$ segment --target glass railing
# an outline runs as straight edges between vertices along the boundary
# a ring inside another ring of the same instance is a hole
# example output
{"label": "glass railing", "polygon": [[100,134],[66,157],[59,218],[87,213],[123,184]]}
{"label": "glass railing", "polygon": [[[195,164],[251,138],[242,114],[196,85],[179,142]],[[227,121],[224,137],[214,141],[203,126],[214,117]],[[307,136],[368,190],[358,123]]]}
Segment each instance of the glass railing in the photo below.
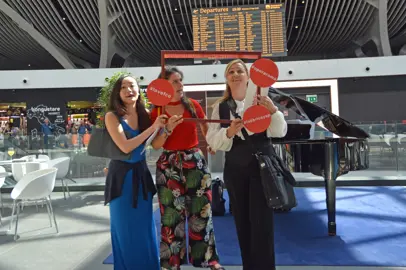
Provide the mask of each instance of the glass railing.
{"label": "glass railing", "polygon": [[370,134],[370,138],[368,139],[370,148],[370,167],[369,172],[373,173],[374,177],[380,177],[386,179],[406,179],[406,124],[401,123],[363,124],[361,123],[356,125]]}
{"label": "glass railing", "polygon": [[[371,136],[368,140],[370,148],[369,161],[369,169],[361,171],[351,172],[338,178],[338,180],[406,180],[406,124],[398,123],[357,123],[355,125],[367,132]],[[212,173],[222,173],[224,164],[224,153],[220,152],[208,158]],[[316,139],[322,139],[328,136],[331,136],[331,133],[321,128],[316,126],[314,137]],[[318,177],[310,176],[311,180],[316,180]]]}
{"label": "glass railing", "polygon": [[[36,159],[41,159],[45,156],[50,159],[54,159],[60,157],[70,157],[70,161],[68,177],[74,179],[77,185],[86,186],[103,185],[105,180],[104,171],[108,164],[109,160],[104,158],[92,157],[87,154],[87,145],[91,135],[89,134],[82,136],[74,134],[54,136],[45,136],[39,133],[35,136],[13,135],[0,135],[0,166],[4,167],[12,175],[6,179],[7,185],[13,185],[17,182],[13,179],[12,167],[10,163],[10,159],[20,159],[34,154]],[[370,146],[370,165],[369,169],[364,171],[352,172],[347,175],[340,178],[350,177],[354,180],[364,180],[385,179],[389,180],[406,179],[406,125],[398,123],[386,124],[378,124],[360,123],[356,125],[369,133],[371,137],[368,141]],[[214,155],[209,155],[208,160],[209,166],[212,173],[219,174],[223,173],[224,163],[224,152],[219,152]],[[153,149],[151,147],[146,150],[147,162],[152,173],[155,174],[155,164],[161,152]],[[315,138],[322,138],[329,135],[321,129],[316,128],[315,133]]]}
{"label": "glass railing", "polygon": [[[104,170],[108,165],[110,159],[89,156],[87,152],[87,146],[91,136],[89,133],[82,136],[75,134],[62,135],[56,136],[52,135],[46,136],[39,134],[35,136],[13,135],[4,135],[0,134],[0,165],[13,175],[13,167],[11,161],[26,159],[29,157],[33,157],[29,162],[45,162],[46,159],[54,159],[62,157],[70,157],[70,163],[67,177],[73,179],[77,185],[100,185],[104,184],[105,178]],[[150,147],[146,149],[147,163],[152,173],[155,173],[155,165],[161,151],[155,151]],[[5,180],[8,186],[17,183],[12,175]]]}

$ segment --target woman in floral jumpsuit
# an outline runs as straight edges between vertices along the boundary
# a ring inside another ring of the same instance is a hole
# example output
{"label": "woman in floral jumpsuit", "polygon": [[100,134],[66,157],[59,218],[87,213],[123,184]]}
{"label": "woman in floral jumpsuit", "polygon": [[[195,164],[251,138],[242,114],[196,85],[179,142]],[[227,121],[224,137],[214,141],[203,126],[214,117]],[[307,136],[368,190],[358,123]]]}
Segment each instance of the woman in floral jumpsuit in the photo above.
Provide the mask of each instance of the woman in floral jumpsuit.
{"label": "woman in floral jumpsuit", "polygon": [[[157,162],[156,179],[161,216],[161,237],[160,250],[161,268],[166,269],[180,269],[180,265],[187,262],[186,252],[188,253],[190,262],[196,267],[203,267],[213,269],[225,269],[220,265],[215,243],[211,206],[212,197],[211,184],[211,176],[204,156],[198,145],[197,127],[196,122],[188,121],[183,122],[182,118],[206,118],[203,110],[199,103],[195,100],[187,98],[183,93],[183,74],[175,67],[166,67],[164,77],[174,86],[175,94],[171,102],[162,109],[169,117],[177,115],[179,117],[172,117],[160,134],[153,140],[152,145],[155,149],[163,148],[163,152]],[[155,107],[151,112],[152,121],[158,116],[158,111]],[[207,133],[208,125],[200,125],[204,137]],[[189,237],[189,246],[186,248],[186,237]],[[188,231],[184,231],[186,221],[188,225]]]}

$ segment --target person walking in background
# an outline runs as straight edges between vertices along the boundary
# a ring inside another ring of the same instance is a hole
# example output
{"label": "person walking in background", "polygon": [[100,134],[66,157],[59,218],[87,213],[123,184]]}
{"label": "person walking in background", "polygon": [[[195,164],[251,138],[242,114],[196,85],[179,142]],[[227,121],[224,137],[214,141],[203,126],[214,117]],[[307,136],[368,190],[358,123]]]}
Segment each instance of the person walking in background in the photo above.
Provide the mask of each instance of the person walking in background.
{"label": "person walking in background", "polygon": [[86,132],[91,133],[91,126],[83,120],[81,120],[78,129],[77,134],[78,132],[78,148],[85,147],[84,138]]}
{"label": "person walking in background", "polygon": [[45,118],[44,121],[45,122],[41,124],[41,131],[44,137],[44,148],[47,149],[49,148],[49,136],[53,134],[53,128],[51,124],[50,123],[48,118]]}

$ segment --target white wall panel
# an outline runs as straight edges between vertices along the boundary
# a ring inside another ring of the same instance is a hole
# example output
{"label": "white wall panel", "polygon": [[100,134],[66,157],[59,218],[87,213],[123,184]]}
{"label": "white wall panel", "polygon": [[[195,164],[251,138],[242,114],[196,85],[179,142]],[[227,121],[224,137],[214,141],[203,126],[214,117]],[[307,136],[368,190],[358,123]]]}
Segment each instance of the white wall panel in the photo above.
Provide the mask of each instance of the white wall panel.
{"label": "white wall panel", "polygon": [[[280,72],[279,81],[314,80],[359,77],[379,76],[402,75],[406,75],[406,56],[394,56],[392,57],[360,58],[333,60],[282,62],[277,63]],[[104,79],[120,69],[81,69],[79,70],[45,70],[23,71],[0,71],[0,89],[43,88],[64,88],[99,87],[104,84]],[[224,76],[225,64],[219,65],[206,65],[180,66],[185,76],[185,84],[209,84],[224,83]],[[146,85],[157,77],[160,71],[160,67],[147,67],[143,68],[126,68],[136,77],[144,77],[140,84]],[[290,70],[294,72],[291,76],[289,73]],[[22,83],[25,78],[28,83]],[[365,71],[368,66],[370,71]],[[213,74],[218,74],[214,79]]]}

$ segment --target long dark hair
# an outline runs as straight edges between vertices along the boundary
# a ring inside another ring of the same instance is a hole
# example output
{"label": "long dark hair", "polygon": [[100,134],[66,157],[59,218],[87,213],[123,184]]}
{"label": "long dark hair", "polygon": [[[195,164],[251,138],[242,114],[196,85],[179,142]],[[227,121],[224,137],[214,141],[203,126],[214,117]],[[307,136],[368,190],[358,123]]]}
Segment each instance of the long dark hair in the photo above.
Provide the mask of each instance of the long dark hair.
{"label": "long dark hair", "polygon": [[[161,72],[158,77],[159,78],[168,80],[171,75],[175,73],[179,73],[181,77],[182,81],[184,77],[183,72],[176,67],[175,66],[171,66],[167,65],[169,66],[165,66],[163,74]],[[184,106],[186,110],[188,110],[191,114],[193,118],[197,118],[196,110],[191,100],[183,93],[182,97],[181,98],[181,102]]]}
{"label": "long dark hair", "polygon": [[[122,82],[125,78],[129,77],[134,78],[133,76],[129,75],[121,75],[117,80],[114,85],[111,93],[109,102],[108,106],[108,110],[115,113],[121,117],[128,113],[126,108],[120,96],[121,86],[122,88]],[[136,102],[136,110],[138,117],[138,124],[140,132],[144,131],[151,126],[151,122],[148,111],[146,110],[145,103],[143,97],[139,91],[139,96]]]}

